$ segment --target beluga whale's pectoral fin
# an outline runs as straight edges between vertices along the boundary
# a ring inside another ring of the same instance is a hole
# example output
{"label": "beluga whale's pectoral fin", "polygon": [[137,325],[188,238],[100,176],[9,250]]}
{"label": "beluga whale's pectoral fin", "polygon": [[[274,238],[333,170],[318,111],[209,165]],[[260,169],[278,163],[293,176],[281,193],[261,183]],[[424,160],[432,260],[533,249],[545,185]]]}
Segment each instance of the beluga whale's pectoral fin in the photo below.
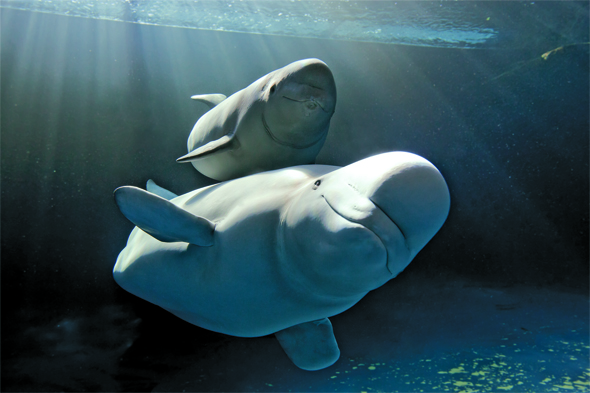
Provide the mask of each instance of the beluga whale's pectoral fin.
{"label": "beluga whale's pectoral fin", "polygon": [[286,354],[296,366],[305,370],[313,371],[329,367],[337,361],[340,355],[340,351],[333,333],[333,329],[331,323],[327,317],[319,320],[309,322],[296,325],[286,329],[276,332],[275,335]]}
{"label": "beluga whale's pectoral fin", "polygon": [[116,203],[125,217],[138,227],[156,239],[163,242],[184,242],[200,246],[212,246],[215,224],[205,218],[194,215],[162,197],[139,188],[130,186],[124,186],[116,189],[114,193]]}
{"label": "beluga whale's pectoral fin", "polygon": [[200,147],[181,157],[176,160],[177,162],[182,163],[193,161],[204,157],[212,153],[227,149],[232,150],[239,148],[239,143],[237,139],[234,134],[230,135],[226,135],[216,140],[214,140]]}
{"label": "beluga whale's pectoral fin", "polygon": [[167,200],[170,200],[177,197],[178,195],[168,190],[163,188],[158,185],[151,179],[150,178],[147,182],[146,187],[147,191],[157,195]]}
{"label": "beluga whale's pectoral fin", "polygon": [[214,107],[223,101],[227,98],[225,95],[221,94],[206,94],[202,95],[195,95],[191,96],[191,99],[205,103],[209,108],[213,108]]}

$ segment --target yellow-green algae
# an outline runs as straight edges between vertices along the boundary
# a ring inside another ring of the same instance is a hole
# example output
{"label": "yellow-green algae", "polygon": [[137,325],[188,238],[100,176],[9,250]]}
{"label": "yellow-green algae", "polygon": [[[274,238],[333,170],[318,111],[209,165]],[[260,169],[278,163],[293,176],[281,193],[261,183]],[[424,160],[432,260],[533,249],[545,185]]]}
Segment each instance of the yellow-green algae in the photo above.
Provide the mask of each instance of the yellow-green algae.
{"label": "yellow-green algae", "polygon": [[387,363],[381,358],[344,358],[328,369],[309,374],[310,379],[305,380],[305,386],[289,381],[275,381],[260,390],[275,391],[296,391],[387,392],[455,392],[464,393],[487,392],[590,392],[590,361],[587,331],[571,331],[566,336],[552,341],[553,335],[536,337],[529,333],[511,336],[506,340],[502,340],[506,345],[487,346],[449,352],[438,352],[434,349],[421,358],[413,357],[388,358]]}
{"label": "yellow-green algae", "polygon": [[[350,359],[346,362],[337,363],[334,367],[342,366],[337,372],[332,371],[332,376],[328,377],[334,384],[339,379],[340,387],[332,386],[320,390],[382,392],[457,392],[464,393],[487,392],[534,392],[589,391],[590,385],[590,363],[573,359],[572,351],[588,353],[586,343],[569,340],[547,345],[543,348],[526,346],[515,348],[519,344],[502,347],[496,346],[497,353],[484,354],[484,349],[460,352],[436,357],[431,356],[412,362],[372,362],[368,359]],[[339,374],[337,379],[334,373]]]}

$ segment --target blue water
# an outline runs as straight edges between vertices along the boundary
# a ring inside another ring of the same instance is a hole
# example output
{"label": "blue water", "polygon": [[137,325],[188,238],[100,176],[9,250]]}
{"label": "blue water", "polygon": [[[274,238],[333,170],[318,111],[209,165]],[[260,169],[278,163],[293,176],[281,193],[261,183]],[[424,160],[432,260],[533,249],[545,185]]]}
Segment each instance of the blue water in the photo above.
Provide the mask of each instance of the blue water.
{"label": "blue water", "polygon": [[[438,391],[589,391],[588,293],[589,125],[588,2],[462,2],[468,13],[449,11],[455,2],[417,3],[420,7],[397,14],[394,2],[318,2],[305,31],[266,19],[275,14],[299,20],[306,13],[300,8],[277,9],[267,3],[255,14],[252,2],[232,3],[240,12],[219,13],[212,2],[185,4],[184,14],[178,2],[128,2],[136,21],[106,13],[115,2],[1,2],[1,32],[2,306],[2,391]],[[320,164],[345,165],[381,152],[400,150],[423,155],[440,169],[450,188],[452,207],[446,224],[400,276],[373,292],[349,310],[331,318],[342,358],[326,371],[306,372],[295,368],[272,336],[250,339],[229,337],[195,327],[120,289],[112,279],[112,267],[132,228],[113,203],[112,191],[123,184],[143,187],[148,178],[179,194],[213,183],[189,166],[174,162],[186,152],[186,139],[194,123],[207,110],[188,97],[205,93],[231,94],[265,74],[300,58],[319,57],[329,65],[337,82],[338,102],[326,142],[316,161]],[[206,9],[203,26],[173,27],[177,20],[193,20],[191,12]],[[238,24],[240,14],[254,19],[236,33],[224,21]],[[324,24],[342,24],[344,34],[330,36]],[[457,38],[459,30],[477,34],[477,42]],[[88,7],[98,10],[73,18],[58,10],[87,12]],[[210,24],[214,14],[223,20],[223,31]],[[399,15],[409,15],[397,40]],[[284,7],[312,6],[310,2],[288,2]]]}

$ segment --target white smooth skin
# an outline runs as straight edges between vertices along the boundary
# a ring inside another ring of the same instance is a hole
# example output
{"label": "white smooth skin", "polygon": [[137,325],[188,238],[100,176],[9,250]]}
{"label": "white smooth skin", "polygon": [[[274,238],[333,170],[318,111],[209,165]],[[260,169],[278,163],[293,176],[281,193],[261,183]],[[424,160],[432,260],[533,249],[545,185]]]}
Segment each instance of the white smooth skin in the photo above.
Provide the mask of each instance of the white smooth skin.
{"label": "white smooth skin", "polygon": [[418,252],[441,227],[448,213],[450,200],[446,183],[436,168],[423,158],[410,153],[392,152],[371,157],[342,168],[320,165],[300,166],[262,173],[206,187],[172,199],[172,204],[215,223],[212,247],[202,247],[182,242],[160,242],[136,227],[131,233],[126,247],[120,254],[114,269],[114,279],[126,290],[166,309],[189,322],[207,329],[232,335],[249,337],[266,335],[299,324],[335,315],[351,307],[369,291],[378,287],[401,272]]}
{"label": "white smooth skin", "polygon": [[333,75],[325,63],[317,59],[305,59],[290,64],[270,73],[259,79],[246,88],[235,93],[206,113],[198,120],[189,136],[187,144],[189,152],[225,136],[232,137],[232,143],[226,148],[208,154],[191,162],[198,171],[213,179],[224,181],[264,171],[293,166],[313,163],[325,140],[336,103],[336,89]]}

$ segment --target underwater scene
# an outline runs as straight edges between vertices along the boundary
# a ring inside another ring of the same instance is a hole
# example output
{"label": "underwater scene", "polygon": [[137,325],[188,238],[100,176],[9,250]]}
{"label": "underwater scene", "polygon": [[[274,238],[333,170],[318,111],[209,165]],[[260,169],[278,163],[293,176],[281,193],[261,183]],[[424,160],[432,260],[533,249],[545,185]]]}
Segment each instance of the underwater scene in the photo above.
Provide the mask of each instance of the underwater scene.
{"label": "underwater scene", "polygon": [[575,392],[590,392],[589,237],[590,4],[586,1],[201,1],[127,0],[49,1],[2,0],[1,4],[1,125],[2,391],[37,392]]}

